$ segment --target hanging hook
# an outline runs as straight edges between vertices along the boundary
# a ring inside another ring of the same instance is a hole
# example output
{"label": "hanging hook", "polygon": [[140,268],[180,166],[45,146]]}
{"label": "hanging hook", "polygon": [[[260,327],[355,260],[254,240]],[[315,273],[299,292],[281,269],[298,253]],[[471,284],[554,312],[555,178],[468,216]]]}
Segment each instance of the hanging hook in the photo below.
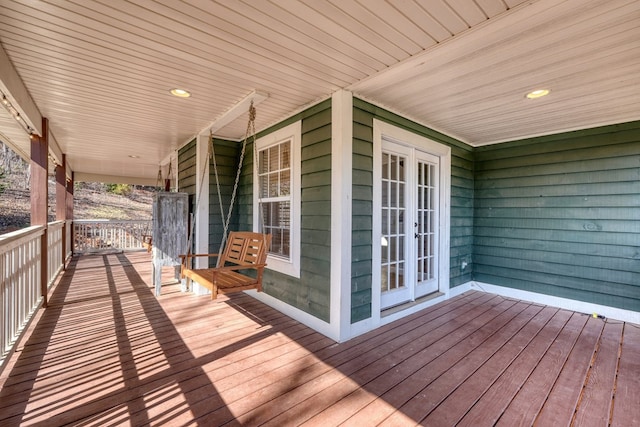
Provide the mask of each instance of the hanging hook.
{"label": "hanging hook", "polygon": [[172,167],[172,163],[170,159],[170,161],[167,176],[167,177],[165,180],[165,191],[168,192],[171,190],[171,181]]}
{"label": "hanging hook", "polygon": [[156,187],[159,188],[161,187],[162,177],[162,172],[161,165],[159,165],[158,175],[157,176]]}
{"label": "hanging hook", "polygon": [[254,122],[256,117],[256,109],[255,109],[253,100],[252,99],[250,104],[249,111],[249,120],[250,122]]}

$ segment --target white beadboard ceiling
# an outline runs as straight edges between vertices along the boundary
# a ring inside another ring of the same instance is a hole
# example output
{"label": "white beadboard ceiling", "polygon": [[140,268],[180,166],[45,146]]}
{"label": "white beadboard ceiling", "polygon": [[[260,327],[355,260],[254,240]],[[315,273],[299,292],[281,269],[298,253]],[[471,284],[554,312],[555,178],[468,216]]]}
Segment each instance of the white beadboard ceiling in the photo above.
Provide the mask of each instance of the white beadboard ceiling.
{"label": "white beadboard ceiling", "polygon": [[[156,180],[159,165],[177,148],[208,127],[254,91],[270,95],[257,106],[257,129],[263,129],[341,89],[475,146],[640,119],[640,0],[365,0],[0,0],[0,43],[41,114],[49,120],[50,129],[73,171],[81,177],[116,176],[123,182]],[[4,111],[0,115],[0,138],[8,139],[19,150],[29,153],[28,142]],[[225,125],[215,127],[217,136],[239,140],[245,136],[247,113]],[[551,89],[551,95],[534,101],[523,98],[526,92],[542,87]],[[187,89],[194,95],[188,99],[177,99],[168,93],[174,87]]]}

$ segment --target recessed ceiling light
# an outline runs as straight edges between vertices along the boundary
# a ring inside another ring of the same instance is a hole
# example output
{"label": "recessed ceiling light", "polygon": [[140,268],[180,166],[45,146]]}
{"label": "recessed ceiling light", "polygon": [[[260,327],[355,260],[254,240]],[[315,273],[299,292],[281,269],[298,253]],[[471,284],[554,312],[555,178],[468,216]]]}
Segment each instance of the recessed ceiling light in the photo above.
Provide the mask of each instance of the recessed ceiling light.
{"label": "recessed ceiling light", "polygon": [[534,99],[546,96],[550,93],[550,89],[538,89],[533,91],[526,94],[526,98],[530,99]]}
{"label": "recessed ceiling light", "polygon": [[129,155],[128,157],[135,159],[140,157],[141,156],[135,155]]}
{"label": "recessed ceiling light", "polygon": [[191,96],[191,93],[188,91],[183,89],[175,88],[170,90],[170,93],[176,97],[187,98]]}

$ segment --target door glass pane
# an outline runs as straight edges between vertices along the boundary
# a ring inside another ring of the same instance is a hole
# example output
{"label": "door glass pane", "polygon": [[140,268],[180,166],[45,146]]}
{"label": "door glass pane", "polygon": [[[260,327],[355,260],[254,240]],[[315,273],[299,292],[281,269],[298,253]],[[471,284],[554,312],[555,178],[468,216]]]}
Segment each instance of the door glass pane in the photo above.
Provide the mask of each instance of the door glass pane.
{"label": "door glass pane", "polygon": [[396,181],[398,180],[398,156],[394,155],[390,155],[389,157],[390,167],[390,175],[389,179]]}
{"label": "door glass pane", "polygon": [[382,281],[381,288],[383,292],[397,289],[405,285],[404,273],[406,234],[404,222],[406,203],[406,187],[404,166],[406,159],[399,155],[388,153],[382,153],[382,191],[381,198],[382,212],[381,271],[381,277]]}
{"label": "door glass pane", "polygon": [[398,207],[397,197],[398,191],[398,187],[397,182],[390,182],[389,201],[389,206],[394,207]]}
{"label": "door glass pane", "polygon": [[434,278],[435,244],[435,194],[434,182],[435,172],[435,165],[428,163],[418,162],[417,184],[418,190],[417,206],[418,228],[417,232],[419,237],[417,244],[417,281],[422,281],[429,280]]}
{"label": "door glass pane", "polygon": [[384,208],[389,207],[389,182],[387,182],[382,184],[381,188],[382,192],[382,207]]}
{"label": "door glass pane", "polygon": [[397,261],[397,237],[395,236],[390,236],[388,237],[390,252],[390,256],[389,261],[392,262]]}
{"label": "door glass pane", "polygon": [[382,263],[383,265],[388,263],[389,257],[388,252],[389,254],[389,245],[388,238],[382,237],[381,246],[381,257]]}
{"label": "door glass pane", "polygon": [[382,157],[382,179],[385,180],[389,180],[389,154],[383,152]]}
{"label": "door glass pane", "polygon": [[383,264],[381,271],[381,291],[384,292],[389,290],[389,270],[388,266],[384,265]]}

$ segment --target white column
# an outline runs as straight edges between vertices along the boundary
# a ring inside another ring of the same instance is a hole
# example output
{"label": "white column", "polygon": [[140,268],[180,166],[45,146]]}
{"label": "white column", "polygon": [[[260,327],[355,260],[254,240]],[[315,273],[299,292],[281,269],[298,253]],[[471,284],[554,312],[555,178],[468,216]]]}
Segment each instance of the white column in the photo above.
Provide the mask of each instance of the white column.
{"label": "white column", "polygon": [[352,226],[352,167],[353,145],[353,98],[351,92],[340,90],[332,95],[332,130],[331,227],[331,269],[330,326],[333,335],[339,342],[351,338],[351,258]]}
{"label": "white column", "polygon": [[[194,253],[209,253],[209,161],[208,156],[209,138],[209,134],[202,134],[197,136],[196,147],[196,186],[195,201],[196,205],[194,211],[195,226],[193,239],[195,248]],[[205,257],[196,257],[194,264],[194,268],[208,268],[208,259]]]}

